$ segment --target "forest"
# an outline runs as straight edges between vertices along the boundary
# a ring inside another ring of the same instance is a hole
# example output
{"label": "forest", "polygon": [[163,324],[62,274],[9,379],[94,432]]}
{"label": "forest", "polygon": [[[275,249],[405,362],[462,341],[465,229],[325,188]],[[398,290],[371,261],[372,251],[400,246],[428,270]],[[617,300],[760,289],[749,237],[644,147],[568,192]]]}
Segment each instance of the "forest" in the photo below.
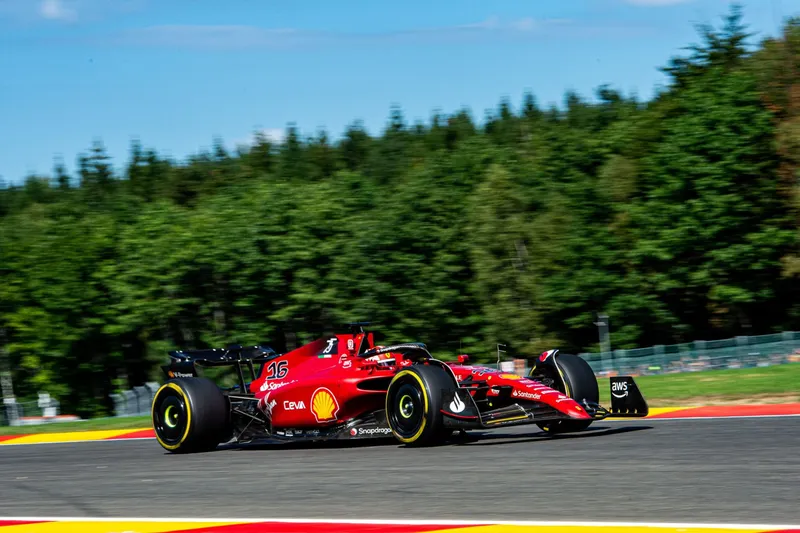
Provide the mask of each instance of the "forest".
{"label": "forest", "polygon": [[58,160],[51,175],[30,175],[17,185],[0,186],[0,364],[11,373],[17,399],[33,398],[42,390],[61,401],[62,412],[96,417],[111,413],[110,394],[160,377],[167,350],[264,343],[281,352],[358,320],[370,321],[381,342],[422,341],[443,359],[467,352],[475,362],[495,360],[497,343],[505,344],[506,356],[528,358],[552,347],[574,353],[599,350],[597,313],[608,315],[612,349],[777,332],[800,327],[800,19],[787,19],[779,36],[753,42],[741,10],[734,7],[718,25],[699,26],[697,42],[664,62],[669,83],[648,102],[626,96],[609,86],[600,86],[591,98],[567,92],[562,106],[541,107],[532,93],[515,103],[505,99],[479,119],[468,109],[434,114],[428,122],[408,123],[400,106],[391,108],[384,130],[374,136],[355,120],[334,143],[324,130],[305,137],[291,123],[279,144],[260,134],[252,145],[229,152],[221,142],[178,163],[143,143],[133,142],[123,172],[114,172],[101,140],[91,142],[71,175]]}

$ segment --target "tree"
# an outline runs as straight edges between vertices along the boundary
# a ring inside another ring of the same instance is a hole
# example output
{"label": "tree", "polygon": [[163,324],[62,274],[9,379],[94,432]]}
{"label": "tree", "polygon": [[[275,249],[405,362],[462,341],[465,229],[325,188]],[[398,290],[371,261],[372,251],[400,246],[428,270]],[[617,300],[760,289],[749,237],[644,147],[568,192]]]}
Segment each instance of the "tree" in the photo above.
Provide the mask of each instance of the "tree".
{"label": "tree", "polygon": [[55,178],[54,180],[57,186],[60,190],[65,191],[69,189],[71,180],[62,159],[59,158],[56,162],[54,166],[54,174]]}
{"label": "tree", "polygon": [[710,336],[714,330],[732,332],[743,326],[763,328],[781,318],[779,308],[770,304],[780,297],[773,280],[779,277],[779,261],[793,241],[788,213],[775,194],[777,179],[774,151],[774,132],[769,114],[761,105],[755,79],[748,73],[724,64],[710,67],[705,73],[686,84],[665,122],[665,137],[645,163],[646,198],[634,209],[638,238],[635,255],[638,268],[652,276],[654,290],[684,325],[690,326],[691,335]]}
{"label": "tree", "polygon": [[660,69],[673,78],[674,88],[680,90],[685,88],[696,78],[701,76],[713,67],[720,67],[727,70],[733,69],[741,66],[744,59],[748,57],[747,40],[753,35],[746,32],[747,26],[742,24],[743,14],[741,5],[735,3],[730,5],[730,10],[724,19],[725,22],[721,31],[716,31],[711,25],[701,24],[697,28],[703,39],[703,43],[690,45],[687,49],[693,53],[688,57],[675,57],[670,60],[667,67]]}
{"label": "tree", "polygon": [[399,106],[393,106],[383,131],[371,136],[359,121],[352,122],[336,143],[325,130],[305,139],[291,123],[281,144],[258,132],[250,150],[227,151],[221,140],[178,163],[135,141],[119,180],[99,139],[80,157],[74,185],[59,159],[51,177],[35,176],[0,188],[0,320],[18,394],[27,401],[44,389],[61,401],[63,410],[90,416],[110,413],[110,392],[159,378],[166,350],[267,342],[280,352],[340,328],[344,321],[371,320],[385,343],[422,340],[442,359],[468,352],[477,362],[494,360],[495,343],[505,344],[510,354],[530,358],[551,347],[576,352],[598,349],[596,314],[609,315],[614,349],[796,329],[800,320],[800,98],[800,22],[790,19],[780,37],[766,40],[751,53],[740,9],[733,7],[719,30],[702,25],[699,43],[667,65],[671,85],[650,101],[638,101],[607,85],[599,86],[592,100],[575,92],[565,92],[563,107],[539,108],[532,93],[525,93],[518,111],[504,97],[487,114],[487,122],[479,128],[469,109],[433,113],[429,122],[408,123]]}

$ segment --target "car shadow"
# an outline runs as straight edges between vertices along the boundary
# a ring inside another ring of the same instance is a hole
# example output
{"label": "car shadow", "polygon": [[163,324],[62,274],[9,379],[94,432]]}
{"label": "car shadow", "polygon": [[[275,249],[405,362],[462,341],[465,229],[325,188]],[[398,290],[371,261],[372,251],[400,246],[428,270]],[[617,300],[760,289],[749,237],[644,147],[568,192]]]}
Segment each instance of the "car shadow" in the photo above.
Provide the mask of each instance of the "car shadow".
{"label": "car shadow", "polygon": [[[490,431],[472,430],[466,433],[456,432],[449,440],[431,447],[450,446],[483,446],[513,444],[551,440],[592,438],[652,429],[654,426],[637,426],[605,427],[591,427],[580,432],[555,435],[549,435],[540,430],[536,433],[506,433],[495,430]],[[227,444],[221,445],[214,451],[291,450],[352,449],[389,446],[404,447],[391,436],[373,438],[318,441],[262,441],[240,444]]]}
{"label": "car shadow", "polygon": [[593,438],[653,429],[653,426],[635,425],[637,426],[607,427],[591,427],[580,432],[551,435],[547,434],[543,431],[534,434],[526,433],[500,433],[496,432],[484,433],[469,433],[456,437],[454,442],[447,443],[460,446],[485,446],[523,443],[553,440],[578,439]]}
{"label": "car shadow", "polygon": [[251,450],[289,450],[332,449],[352,449],[390,445],[392,443],[397,444],[397,440],[391,437],[382,437],[346,440],[294,441],[271,441],[267,440],[249,443],[237,444],[227,444],[218,446],[216,451],[229,450],[236,450],[240,451]]}

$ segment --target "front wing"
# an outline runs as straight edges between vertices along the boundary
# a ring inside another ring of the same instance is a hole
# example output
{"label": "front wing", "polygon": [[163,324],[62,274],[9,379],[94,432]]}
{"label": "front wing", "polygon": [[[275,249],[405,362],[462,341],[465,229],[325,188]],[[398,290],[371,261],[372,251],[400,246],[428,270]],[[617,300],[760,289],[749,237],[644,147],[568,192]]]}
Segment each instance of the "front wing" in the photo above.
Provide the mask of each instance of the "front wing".
{"label": "front wing", "polygon": [[[499,427],[573,419],[571,417],[544,403],[525,401],[481,413],[468,389],[460,388],[453,391],[444,391],[442,412],[445,427],[456,429],[489,429]],[[589,402],[579,402],[594,420],[602,420],[609,417],[632,418],[646,417],[649,412],[649,407],[633,378],[629,376],[610,377],[611,411],[600,405]]]}

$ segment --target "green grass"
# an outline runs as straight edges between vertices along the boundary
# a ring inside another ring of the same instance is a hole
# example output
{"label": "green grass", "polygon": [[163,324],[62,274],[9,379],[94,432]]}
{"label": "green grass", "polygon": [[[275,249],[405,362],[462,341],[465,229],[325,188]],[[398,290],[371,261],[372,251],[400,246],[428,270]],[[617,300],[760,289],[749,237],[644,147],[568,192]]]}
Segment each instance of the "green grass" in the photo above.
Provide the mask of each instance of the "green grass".
{"label": "green grass", "polygon": [[153,427],[149,416],[134,416],[136,417],[102,418],[71,422],[47,423],[34,425],[9,427],[5,426],[0,427],[0,435],[12,435],[38,433],[48,433],[81,431],[100,430],[123,429],[139,429]]}
{"label": "green grass", "polygon": [[[699,372],[635,377],[636,381],[651,407],[695,405],[738,402],[765,403],[800,401],[800,362],[768,367],[727,370],[715,370]],[[19,427],[0,427],[0,435],[117,429],[135,429],[152,427],[149,416],[95,419],[77,422],[54,423]],[[599,379],[601,405],[610,406],[609,379]]]}
{"label": "green grass", "polygon": [[[687,373],[634,377],[647,402],[653,407],[666,406],[701,405],[711,403],[741,403],[747,401],[751,403],[768,403],[800,401],[800,362],[759,368],[714,370]],[[609,379],[599,379],[602,405],[610,405]]]}

